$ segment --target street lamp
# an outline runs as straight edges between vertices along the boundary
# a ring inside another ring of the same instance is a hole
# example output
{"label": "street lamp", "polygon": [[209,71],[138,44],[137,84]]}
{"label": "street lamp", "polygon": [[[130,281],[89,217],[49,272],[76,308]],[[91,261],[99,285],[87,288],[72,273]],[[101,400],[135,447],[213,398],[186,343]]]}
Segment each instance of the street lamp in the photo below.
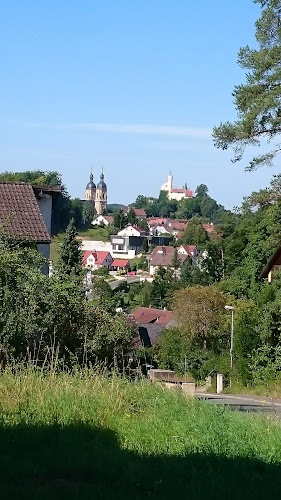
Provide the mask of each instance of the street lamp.
{"label": "street lamp", "polygon": [[226,305],[223,307],[227,310],[230,310],[232,314],[231,329],[231,338],[230,355],[230,364],[232,370],[233,364],[233,349],[234,331],[234,307],[232,306]]}

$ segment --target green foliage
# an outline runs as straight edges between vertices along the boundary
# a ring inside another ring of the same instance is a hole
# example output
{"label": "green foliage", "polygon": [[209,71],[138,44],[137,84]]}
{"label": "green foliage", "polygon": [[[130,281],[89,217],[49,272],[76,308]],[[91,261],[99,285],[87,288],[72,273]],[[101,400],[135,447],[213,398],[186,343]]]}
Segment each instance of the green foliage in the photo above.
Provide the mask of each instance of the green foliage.
{"label": "green foliage", "polygon": [[202,226],[202,222],[199,217],[193,217],[189,222],[180,239],[180,243],[187,245],[196,245],[199,250],[203,249],[209,239],[209,237],[207,233]]}
{"label": "green foliage", "polygon": [[74,221],[72,218],[66,230],[65,236],[60,246],[58,267],[62,275],[74,275],[78,276],[82,274],[82,253],[80,249],[80,244],[76,238],[77,232]]}
{"label": "green foliage", "polygon": [[158,308],[163,309],[164,307],[168,307],[171,301],[175,283],[173,279],[173,271],[169,269],[166,269],[160,266],[155,273],[153,283],[152,281],[150,296],[152,306]]}
{"label": "green foliage", "polygon": [[114,213],[114,227],[119,231],[123,229],[126,226],[127,220],[126,216],[122,210],[120,209],[119,211]]}
{"label": "green foliage", "polygon": [[[214,127],[213,134],[215,146],[226,150],[229,146],[234,146],[234,161],[241,160],[246,146],[259,145],[261,139],[265,137],[269,141],[275,138],[280,133],[281,127],[280,96],[280,60],[281,40],[280,23],[281,19],[280,0],[256,0],[255,3],[260,3],[263,10],[260,18],[256,23],[256,39],[260,49],[251,49],[247,46],[240,49],[238,56],[238,62],[241,67],[246,70],[246,83],[235,86],[233,94],[234,102],[238,115],[238,120],[233,123],[221,123],[219,127]],[[280,151],[280,143],[272,151],[253,158],[247,169],[252,170],[263,165],[271,165],[274,158]]]}
{"label": "green foliage", "polygon": [[90,225],[93,220],[94,216],[94,212],[93,205],[90,201],[85,201],[83,205],[82,213],[82,217],[86,224],[89,225]]}

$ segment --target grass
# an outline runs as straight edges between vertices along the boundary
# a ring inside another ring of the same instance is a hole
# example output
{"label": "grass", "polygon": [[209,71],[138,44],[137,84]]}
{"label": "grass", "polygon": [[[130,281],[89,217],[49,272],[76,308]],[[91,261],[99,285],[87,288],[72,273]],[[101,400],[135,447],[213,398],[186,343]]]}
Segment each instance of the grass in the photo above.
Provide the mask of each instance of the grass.
{"label": "grass", "polygon": [[243,385],[239,383],[232,384],[232,386],[225,389],[223,393],[230,394],[249,394],[268,397],[277,398],[281,399],[281,379],[277,379],[268,382],[267,384],[251,387]]}
{"label": "grass", "polygon": [[[110,236],[116,232],[115,228],[110,227],[106,228],[102,228],[96,227],[98,228],[92,228],[82,231],[78,231],[78,235],[77,235],[80,240],[82,239],[98,241],[103,241],[107,242],[110,241]],[[53,263],[57,262],[58,258],[59,245],[62,241],[64,237],[65,233],[59,233],[52,238],[51,246],[50,251],[50,258]]]}
{"label": "grass", "polygon": [[80,371],[73,375],[66,373],[42,373],[33,369],[13,371],[8,369],[0,376],[0,473],[2,498],[28,498],[131,499],[205,499],[270,498],[281,489],[281,440],[280,423],[272,417],[268,418],[244,415],[185,398],[181,393],[168,390],[144,380],[132,382],[114,375],[110,377],[93,371]]}

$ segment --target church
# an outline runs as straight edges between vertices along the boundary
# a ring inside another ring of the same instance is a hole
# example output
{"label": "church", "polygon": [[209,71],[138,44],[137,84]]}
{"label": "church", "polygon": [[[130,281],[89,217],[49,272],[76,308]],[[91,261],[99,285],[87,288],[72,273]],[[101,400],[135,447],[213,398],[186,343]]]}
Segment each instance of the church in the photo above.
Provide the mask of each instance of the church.
{"label": "church", "polygon": [[89,181],[86,187],[85,196],[85,201],[91,202],[94,210],[94,213],[98,215],[103,214],[107,211],[107,186],[104,181],[104,174],[102,168],[102,174],[101,172],[99,184],[95,185],[94,180],[93,173],[91,172]]}
{"label": "church", "polygon": [[168,199],[171,200],[175,200],[179,201],[183,199],[193,198],[193,192],[186,187],[186,186],[182,188],[173,188],[173,176],[170,171],[168,178],[166,182],[161,186],[160,191],[163,191],[167,192]]}

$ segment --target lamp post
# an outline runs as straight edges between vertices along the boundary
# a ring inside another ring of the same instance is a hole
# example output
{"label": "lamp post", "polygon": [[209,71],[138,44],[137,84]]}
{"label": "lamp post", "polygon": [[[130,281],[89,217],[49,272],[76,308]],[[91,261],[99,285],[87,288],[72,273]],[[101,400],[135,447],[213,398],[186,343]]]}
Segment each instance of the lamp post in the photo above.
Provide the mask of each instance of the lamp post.
{"label": "lamp post", "polygon": [[234,328],[234,307],[232,306],[226,305],[223,307],[227,310],[230,310],[232,314],[231,327],[231,338],[230,355],[230,364],[232,370],[233,364],[233,354]]}

